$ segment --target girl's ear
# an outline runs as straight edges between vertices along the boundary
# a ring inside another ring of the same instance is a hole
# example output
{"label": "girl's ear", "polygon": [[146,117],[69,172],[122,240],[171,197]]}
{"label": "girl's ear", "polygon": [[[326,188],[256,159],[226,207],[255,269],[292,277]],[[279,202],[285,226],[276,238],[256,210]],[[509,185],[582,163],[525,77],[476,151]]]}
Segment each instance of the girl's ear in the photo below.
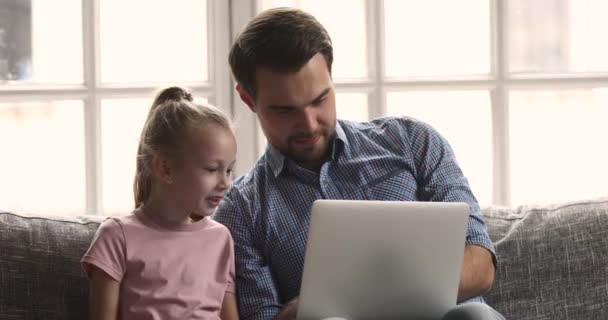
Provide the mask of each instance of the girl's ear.
{"label": "girl's ear", "polygon": [[173,181],[172,176],[172,171],[169,160],[165,155],[159,152],[154,152],[152,160],[152,171],[154,175],[158,180],[163,182],[170,185]]}

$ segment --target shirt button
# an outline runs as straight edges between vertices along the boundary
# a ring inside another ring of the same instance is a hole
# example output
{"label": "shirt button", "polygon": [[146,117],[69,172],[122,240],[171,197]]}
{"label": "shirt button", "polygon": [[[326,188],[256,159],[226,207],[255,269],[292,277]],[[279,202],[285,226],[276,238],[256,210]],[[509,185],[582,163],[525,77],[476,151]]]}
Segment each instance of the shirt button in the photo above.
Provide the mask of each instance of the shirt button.
{"label": "shirt button", "polygon": [[327,186],[328,184],[328,180],[327,179],[323,179],[322,183],[323,183],[324,186]]}

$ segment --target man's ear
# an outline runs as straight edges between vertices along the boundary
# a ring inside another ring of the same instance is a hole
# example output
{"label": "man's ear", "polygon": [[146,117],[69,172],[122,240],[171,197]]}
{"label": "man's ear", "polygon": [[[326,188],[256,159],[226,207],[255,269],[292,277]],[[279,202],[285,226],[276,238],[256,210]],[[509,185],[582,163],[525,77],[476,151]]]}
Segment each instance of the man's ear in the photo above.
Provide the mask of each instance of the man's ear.
{"label": "man's ear", "polygon": [[255,113],[255,108],[252,97],[249,94],[240,84],[237,84],[236,89],[242,101],[249,107],[251,111]]}
{"label": "man's ear", "polygon": [[152,160],[152,173],[158,180],[163,182],[170,185],[173,181],[172,175],[172,171],[169,160],[165,155],[159,152],[154,152]]}

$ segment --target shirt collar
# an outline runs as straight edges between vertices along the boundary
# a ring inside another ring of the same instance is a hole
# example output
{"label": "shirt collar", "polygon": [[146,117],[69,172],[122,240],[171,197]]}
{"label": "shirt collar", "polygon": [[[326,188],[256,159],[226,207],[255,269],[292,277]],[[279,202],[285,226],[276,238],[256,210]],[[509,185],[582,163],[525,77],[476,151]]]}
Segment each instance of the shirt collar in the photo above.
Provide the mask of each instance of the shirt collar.
{"label": "shirt collar", "polygon": [[275,178],[282,172],[285,162],[285,158],[280,151],[273,146],[268,142],[266,149],[266,155],[267,161],[272,171]]}
{"label": "shirt collar", "polygon": [[[277,149],[269,143],[268,144],[265,152],[267,161],[272,171],[275,178],[282,172],[285,166],[286,160],[285,156]],[[341,150],[338,150],[339,145],[338,140],[342,143],[345,148],[348,144],[348,140],[339,120],[337,120],[336,123],[335,133],[335,137],[332,142],[333,143],[332,154],[332,160],[335,159]]]}
{"label": "shirt collar", "polygon": [[[335,159],[337,155],[339,155],[348,145],[348,140],[344,131],[341,124],[342,120],[337,120],[336,125],[336,137],[334,140],[334,146],[332,154],[332,159]],[[339,141],[342,143],[342,147],[343,147],[340,151],[338,148],[339,144],[335,141]]]}

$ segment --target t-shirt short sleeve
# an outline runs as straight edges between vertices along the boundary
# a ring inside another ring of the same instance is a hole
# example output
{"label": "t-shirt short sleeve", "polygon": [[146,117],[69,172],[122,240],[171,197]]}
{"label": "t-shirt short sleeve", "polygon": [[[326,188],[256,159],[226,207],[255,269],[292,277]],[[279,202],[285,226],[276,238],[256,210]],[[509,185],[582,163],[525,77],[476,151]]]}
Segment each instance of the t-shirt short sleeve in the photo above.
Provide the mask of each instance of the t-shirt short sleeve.
{"label": "t-shirt short sleeve", "polygon": [[228,244],[225,250],[228,254],[228,267],[227,265],[228,275],[227,282],[226,293],[230,293],[235,294],[236,290],[235,262],[234,249],[234,243],[232,238],[229,234],[229,239]]}
{"label": "t-shirt short sleeve", "polygon": [[109,218],[102,222],[95,235],[90,247],[83,257],[81,262],[84,270],[90,279],[92,267],[97,267],[106,273],[115,280],[119,282],[122,281],[126,268],[126,247],[125,238],[122,226],[118,220],[114,218]]}

